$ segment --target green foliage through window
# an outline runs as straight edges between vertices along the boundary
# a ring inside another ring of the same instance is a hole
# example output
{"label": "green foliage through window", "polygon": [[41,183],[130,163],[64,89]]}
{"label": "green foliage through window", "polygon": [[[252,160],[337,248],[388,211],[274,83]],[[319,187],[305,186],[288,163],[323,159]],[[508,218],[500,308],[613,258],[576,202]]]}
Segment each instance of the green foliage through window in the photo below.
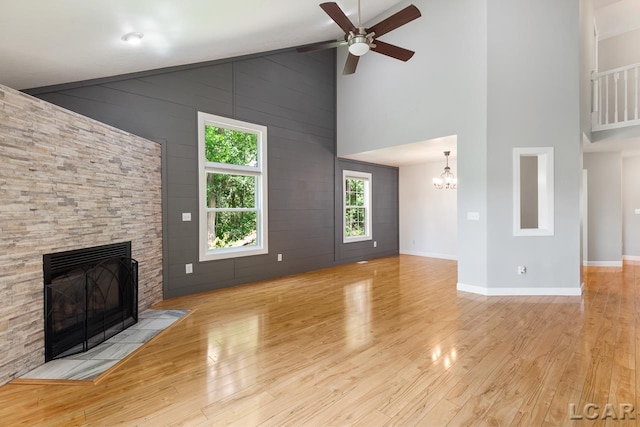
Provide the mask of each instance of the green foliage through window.
{"label": "green foliage through window", "polygon": [[205,157],[207,161],[227,164],[247,166],[256,166],[258,159],[258,140],[256,134],[227,129],[210,125],[205,125],[205,139],[206,143],[205,152]]}
{"label": "green foliage through window", "polygon": [[345,235],[349,237],[366,235],[366,220],[365,199],[365,181],[361,179],[347,178],[345,181]]}
{"label": "green foliage through window", "polygon": [[[207,207],[217,210],[207,212],[208,236],[208,248],[213,249],[257,245],[257,215],[256,200],[257,176],[240,172],[236,174],[207,172],[206,187]],[[251,167],[257,166],[258,160],[258,138],[256,134],[207,125],[205,129],[205,158],[209,162]]]}

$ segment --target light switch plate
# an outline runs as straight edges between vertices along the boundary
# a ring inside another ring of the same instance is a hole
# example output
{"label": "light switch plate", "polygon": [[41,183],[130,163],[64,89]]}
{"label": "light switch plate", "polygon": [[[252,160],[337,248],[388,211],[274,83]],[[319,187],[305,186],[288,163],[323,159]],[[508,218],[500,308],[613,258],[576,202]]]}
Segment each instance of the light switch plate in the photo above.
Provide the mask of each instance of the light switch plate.
{"label": "light switch plate", "polygon": [[189,263],[187,264],[185,264],[185,273],[188,274],[192,274],[193,272],[193,264]]}
{"label": "light switch plate", "polygon": [[184,212],[186,213],[182,213],[182,221],[185,222],[191,221],[191,213],[189,212]]}
{"label": "light switch plate", "polygon": [[480,217],[479,212],[468,212],[467,215],[467,219],[470,220],[475,221],[479,221]]}
{"label": "light switch plate", "polygon": [[635,209],[634,212],[636,215],[640,215],[640,209]]}

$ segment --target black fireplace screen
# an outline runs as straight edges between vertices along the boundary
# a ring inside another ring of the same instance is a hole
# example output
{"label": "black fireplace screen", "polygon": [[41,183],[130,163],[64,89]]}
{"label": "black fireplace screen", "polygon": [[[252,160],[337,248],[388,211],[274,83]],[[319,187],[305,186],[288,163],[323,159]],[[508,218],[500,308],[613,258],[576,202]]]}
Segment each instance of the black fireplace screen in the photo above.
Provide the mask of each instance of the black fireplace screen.
{"label": "black fireplace screen", "polygon": [[138,290],[138,264],[131,256],[130,241],[120,244],[110,245],[44,255],[45,285],[45,361],[85,351],[94,347],[137,322]]}

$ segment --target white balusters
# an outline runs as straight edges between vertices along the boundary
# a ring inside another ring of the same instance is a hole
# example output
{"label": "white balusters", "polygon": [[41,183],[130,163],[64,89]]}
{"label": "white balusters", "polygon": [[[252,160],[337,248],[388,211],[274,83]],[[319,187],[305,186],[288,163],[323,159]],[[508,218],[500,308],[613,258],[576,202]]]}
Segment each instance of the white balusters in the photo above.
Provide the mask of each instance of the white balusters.
{"label": "white balusters", "polygon": [[[640,125],[639,106],[640,102],[639,89],[640,84],[639,75],[640,63],[600,73],[593,73],[593,122],[592,127],[594,131],[618,128],[629,126]],[[620,94],[620,90],[624,90],[624,95]],[[610,80],[612,80],[611,87],[610,91]],[[633,73],[628,72],[633,69]],[[624,81],[619,82],[620,78]]]}
{"label": "white balusters", "polygon": [[609,124],[609,80],[608,76],[605,76],[605,124]]}
{"label": "white balusters", "polygon": [[618,89],[619,73],[615,73],[613,76],[614,82],[614,86],[615,90],[614,95],[614,123],[618,123]]}
{"label": "white balusters", "polygon": [[628,70],[624,70],[624,121],[626,122],[628,119]]}
{"label": "white balusters", "polygon": [[638,67],[636,67],[633,71],[634,76],[633,80],[636,82],[635,87],[634,85],[636,91],[633,98],[634,108],[634,115],[633,113],[634,120],[638,120]]}

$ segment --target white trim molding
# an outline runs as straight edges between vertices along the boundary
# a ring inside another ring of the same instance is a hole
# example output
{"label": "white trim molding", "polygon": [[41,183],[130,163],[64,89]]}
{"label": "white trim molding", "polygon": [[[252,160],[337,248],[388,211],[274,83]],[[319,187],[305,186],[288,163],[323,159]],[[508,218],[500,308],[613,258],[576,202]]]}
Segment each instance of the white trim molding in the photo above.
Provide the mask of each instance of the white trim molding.
{"label": "white trim molding", "polygon": [[488,296],[582,296],[582,287],[562,287],[558,288],[554,287],[516,288],[491,287],[491,288],[473,285],[469,285],[457,282],[457,291],[468,292]]}
{"label": "white trim molding", "polygon": [[[354,171],[348,170],[343,170],[342,179],[342,202],[343,212],[342,217],[343,239],[343,243],[348,243],[372,240],[373,236],[372,208],[373,204],[372,199],[372,174],[367,172]],[[365,212],[364,223],[364,227],[365,231],[364,235],[348,236],[346,231],[347,211],[348,208],[364,208]],[[347,187],[346,180],[356,180],[363,181],[364,196],[363,205],[348,206],[346,202],[346,197]]]}
{"label": "white trim molding", "polygon": [[623,261],[584,261],[584,265],[590,267],[622,267],[623,265]]}
{"label": "white trim molding", "polygon": [[416,251],[406,250],[401,249],[399,252],[400,254],[416,256],[423,257],[441,259],[457,261],[457,255],[442,254],[427,252]]}
{"label": "white trim molding", "polygon": [[[206,261],[235,258],[239,257],[268,254],[268,203],[267,156],[267,127],[260,125],[198,111],[197,115],[198,157],[199,241],[199,261]],[[255,164],[245,165],[238,165],[208,161],[206,157],[206,126],[212,126],[256,135],[257,143],[257,159]],[[209,234],[208,212],[256,212],[256,245],[209,249]],[[211,208],[207,206],[207,174],[237,174],[255,178],[255,198],[253,207],[229,208]]]}
{"label": "white trim molding", "polygon": [[640,261],[640,256],[626,255],[623,256],[623,261]]}

